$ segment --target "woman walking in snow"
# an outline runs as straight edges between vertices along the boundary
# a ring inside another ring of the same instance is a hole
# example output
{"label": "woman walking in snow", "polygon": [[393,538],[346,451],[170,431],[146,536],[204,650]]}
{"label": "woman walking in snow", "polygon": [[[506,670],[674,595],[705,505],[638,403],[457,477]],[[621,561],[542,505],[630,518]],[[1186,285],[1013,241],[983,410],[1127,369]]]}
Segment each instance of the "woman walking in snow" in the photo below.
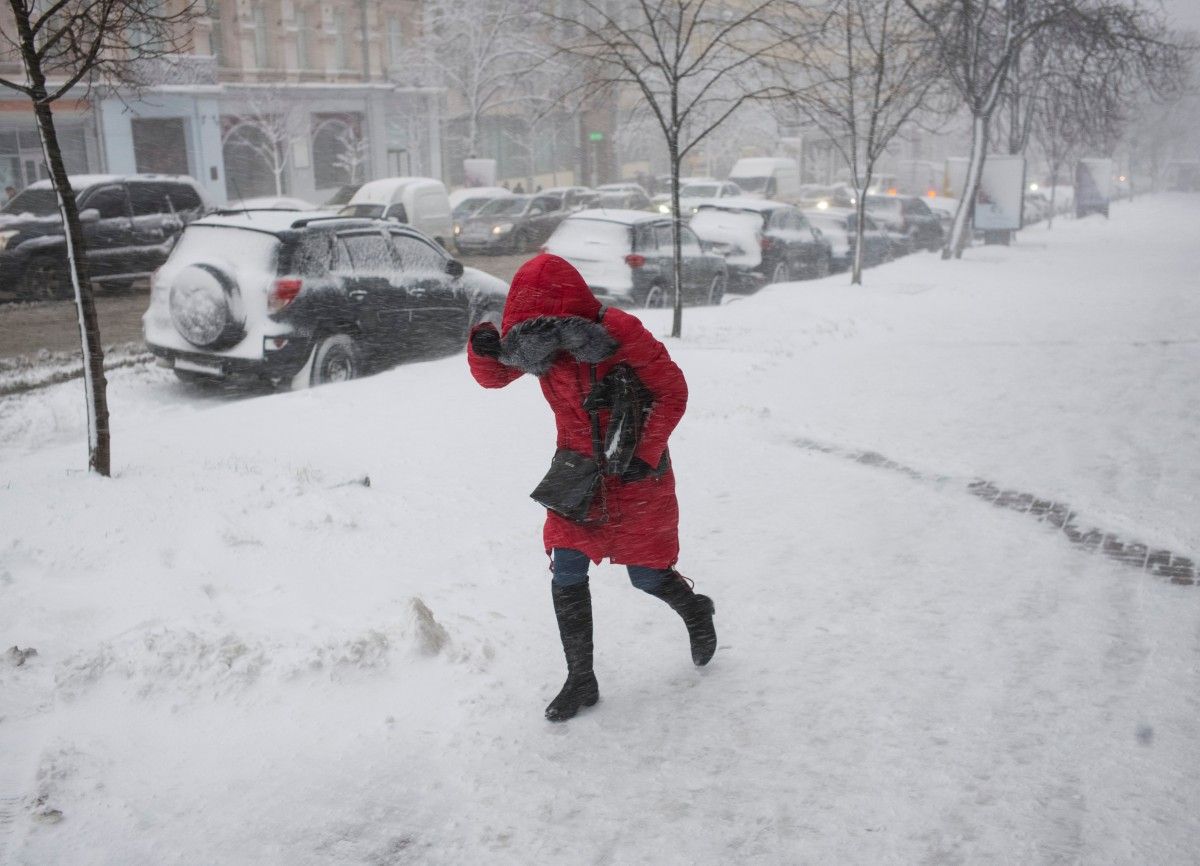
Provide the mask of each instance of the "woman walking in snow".
{"label": "woman walking in snow", "polygon": [[584,405],[597,380],[602,381],[621,364],[632,370],[650,399],[650,408],[628,467],[618,475],[603,475],[587,518],[578,523],[548,509],[543,535],[545,548],[552,560],[552,597],[568,671],[564,687],[545,710],[547,719],[562,722],[599,699],[598,686],[593,670],[592,612],[588,578],[588,562],[626,564],[632,585],[666,602],[685,621],[695,665],[706,665],[716,650],[713,601],[693,592],[688,581],[673,568],[678,558],[678,508],[667,440],[686,409],[687,389],[684,377],[663,346],[633,316],[621,310],[603,308],[577,271],[562,258],[544,253],[528,261],[515,275],[504,309],[501,330],[486,322],[472,329],[467,352],[471,372],[479,385],[500,389],[525,373],[536,375],[556,420],[558,449],[585,455],[596,453],[593,416],[606,425],[609,412],[590,413]]}

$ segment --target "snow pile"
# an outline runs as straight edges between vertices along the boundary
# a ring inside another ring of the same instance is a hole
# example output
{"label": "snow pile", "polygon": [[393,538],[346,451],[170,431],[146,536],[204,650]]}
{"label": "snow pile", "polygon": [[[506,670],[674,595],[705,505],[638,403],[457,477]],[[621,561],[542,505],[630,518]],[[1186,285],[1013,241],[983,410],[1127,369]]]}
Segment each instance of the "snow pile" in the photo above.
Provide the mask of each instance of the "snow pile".
{"label": "snow pile", "polygon": [[[1200,833],[1194,768],[1200,765],[1200,676],[1196,624],[1200,592],[1069,541],[1063,528],[1012,509],[1011,490],[1072,508],[1078,522],[1186,556],[1200,552],[1200,463],[1196,459],[1200,307],[1193,276],[1200,199],[1164,197],[1116,206],[1112,216],[1025,231],[1014,248],[978,248],[956,263],[921,254],[868,271],[865,289],[849,289],[846,276],[778,286],[719,307],[687,310],[684,339],[669,346],[690,380],[690,410],[672,441],[682,507],[683,571],[716,600],[720,648],[710,668],[693,668],[679,619],[608,564],[593,571],[599,706],[558,727],[540,718],[563,673],[532,489],[552,453],[553,422],[532,379],[489,393],[472,383],[461,357],[402,367],[367,380],[289,394],[229,397],[188,390],[152,366],[113,371],[114,480],[86,477],[78,382],[0,400],[0,645],[38,654],[0,658],[0,862],[21,864],[306,863],[638,863],[1191,862]],[[644,314],[657,334],[669,328],[670,311]]]}

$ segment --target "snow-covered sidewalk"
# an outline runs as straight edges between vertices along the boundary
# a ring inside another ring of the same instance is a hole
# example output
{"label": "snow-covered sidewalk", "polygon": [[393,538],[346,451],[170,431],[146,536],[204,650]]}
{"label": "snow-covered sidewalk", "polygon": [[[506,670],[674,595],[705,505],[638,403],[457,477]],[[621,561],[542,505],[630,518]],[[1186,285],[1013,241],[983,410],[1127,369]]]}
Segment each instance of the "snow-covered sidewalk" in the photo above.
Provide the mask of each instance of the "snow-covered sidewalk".
{"label": "snow-covered sidewalk", "polygon": [[[975,248],[956,263],[921,254],[869,272],[865,289],[849,289],[844,276],[782,286],[685,316],[685,339],[669,346],[690,380],[690,410],[672,441],[683,514],[683,571],[716,599],[720,649],[710,668],[692,668],[679,619],[608,564],[593,571],[600,705],[562,726],[540,718],[563,675],[536,506],[526,498],[552,451],[553,426],[533,380],[493,393],[475,387],[460,356],[315,391],[237,400],[201,397],[145,366],[112,372],[115,480],[85,477],[78,382],[0,400],[0,643],[39,650],[22,664],[0,658],[0,862],[17,864],[640,863],[1192,863],[1200,841],[1200,587],[1180,585],[1069,543],[1062,532],[967,492],[975,478],[1073,506],[1083,523],[1186,556],[1200,552],[1200,387],[1199,198],[1161,197],[1115,206],[1113,216],[1026,230],[1014,248]],[[655,332],[667,330],[667,315],[645,315]]]}

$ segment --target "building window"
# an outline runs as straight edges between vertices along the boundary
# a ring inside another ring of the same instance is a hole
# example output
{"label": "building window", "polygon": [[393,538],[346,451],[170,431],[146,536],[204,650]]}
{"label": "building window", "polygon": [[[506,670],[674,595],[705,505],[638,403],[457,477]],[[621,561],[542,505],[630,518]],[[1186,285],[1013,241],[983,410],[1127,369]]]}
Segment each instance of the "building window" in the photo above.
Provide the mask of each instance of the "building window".
{"label": "building window", "polygon": [[387,34],[389,53],[389,58],[393,68],[398,68],[401,64],[403,53],[403,32],[402,23],[397,17],[392,17],[388,19],[387,28]]}
{"label": "building window", "polygon": [[308,28],[308,19],[307,12],[302,9],[297,9],[294,14],[294,19],[297,32],[297,67],[302,70],[311,69],[310,35]]}
{"label": "building window", "polygon": [[340,16],[334,20],[334,59],[337,70],[344,70],[349,68],[348,44],[346,34],[344,21]]}
{"label": "building window", "polygon": [[216,58],[218,66],[226,66],[223,42],[223,33],[220,6],[218,0],[207,0],[206,13],[210,21],[210,51],[212,56]]}
{"label": "building window", "polygon": [[269,50],[270,44],[267,17],[265,6],[260,3],[254,5],[252,10],[254,29],[254,51],[256,68],[263,69],[270,67],[270,57]]}

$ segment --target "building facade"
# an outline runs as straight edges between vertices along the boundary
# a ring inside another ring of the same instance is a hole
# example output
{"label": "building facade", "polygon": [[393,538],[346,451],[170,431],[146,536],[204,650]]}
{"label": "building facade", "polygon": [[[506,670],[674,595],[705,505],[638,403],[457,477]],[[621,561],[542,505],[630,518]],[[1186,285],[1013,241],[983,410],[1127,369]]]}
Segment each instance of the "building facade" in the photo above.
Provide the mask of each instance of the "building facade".
{"label": "building facade", "polygon": [[[413,83],[405,68],[405,55],[420,26],[419,0],[329,0],[307,3],[296,0],[210,0],[193,27],[190,53],[157,63],[148,78],[154,84],[139,93],[85,94],[56,103],[55,111],[68,170],[72,172],[160,172],[192,175],[217,202],[281,194],[321,204],[345,185],[399,173],[441,177],[440,91]],[[46,176],[40,143],[27,100],[17,93],[0,98],[0,185],[17,189]],[[12,55],[0,56],[2,75],[21,75],[20,63]],[[0,29],[9,30],[12,21],[0,10]]]}

